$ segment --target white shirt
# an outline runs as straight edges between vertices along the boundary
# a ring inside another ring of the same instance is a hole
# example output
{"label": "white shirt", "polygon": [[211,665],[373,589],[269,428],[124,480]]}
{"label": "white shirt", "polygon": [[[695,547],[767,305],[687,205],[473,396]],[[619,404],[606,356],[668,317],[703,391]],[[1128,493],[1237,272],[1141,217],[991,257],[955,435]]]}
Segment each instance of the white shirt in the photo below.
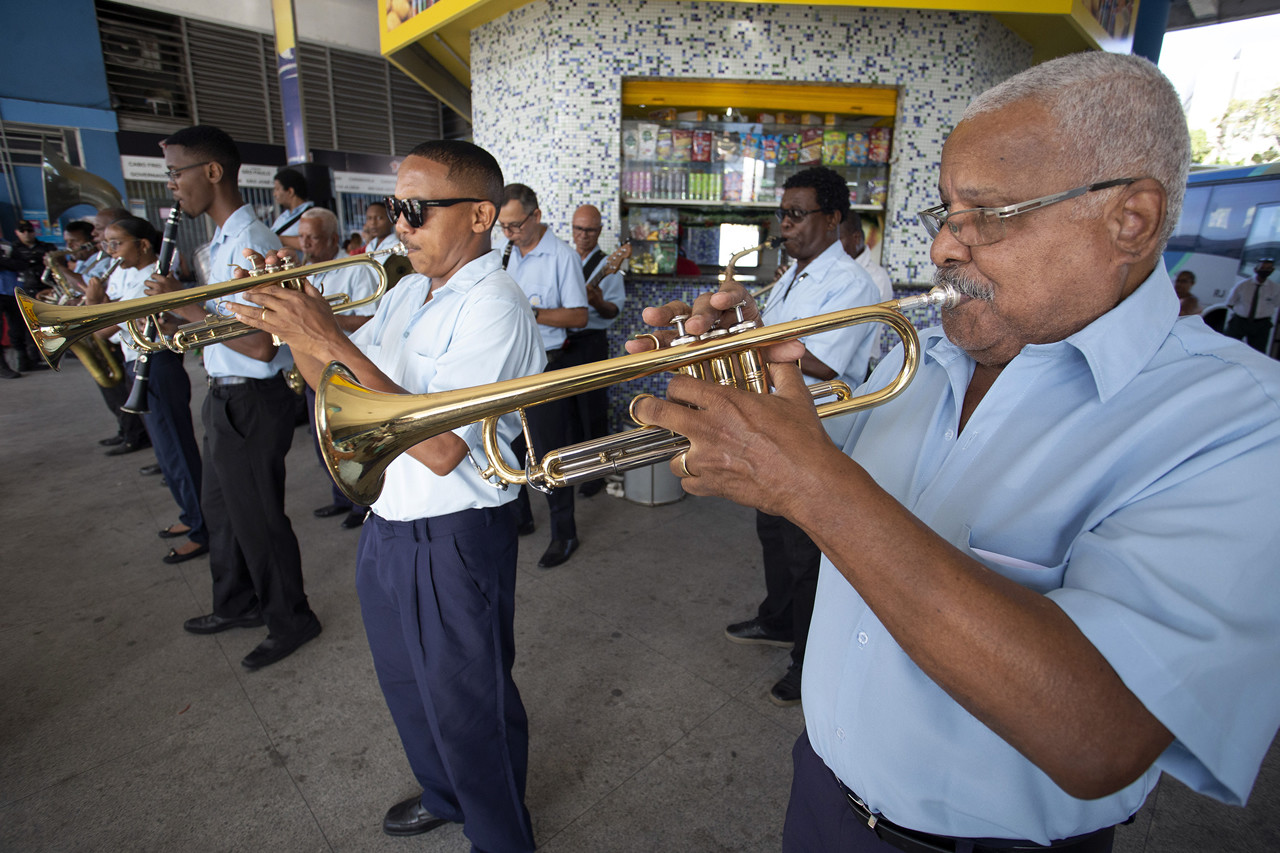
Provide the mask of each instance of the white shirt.
{"label": "white shirt", "polygon": [[869,250],[865,249],[855,260],[870,276],[880,292],[881,301],[887,301],[894,298],[892,283],[889,275],[883,267],[873,261]]}
{"label": "white shirt", "polygon": [[1272,319],[1280,305],[1280,284],[1269,279],[1258,285],[1254,276],[1236,283],[1228,298],[1226,305],[1236,316],[1248,319],[1255,290],[1259,290],[1254,319]]}
{"label": "white shirt", "polygon": [[[352,341],[392,380],[413,394],[461,389],[542,372],[547,361],[527,298],[501,267],[498,252],[490,252],[462,267],[426,302],[432,282],[418,273],[407,275],[380,301],[375,317],[350,336]],[[467,459],[442,478],[406,453],[389,463],[382,492],[371,509],[386,520],[405,521],[439,516],[467,509],[498,506],[516,498],[517,489],[500,490],[485,482]],[[499,422],[500,442],[507,465],[517,466],[509,446],[520,430],[517,414],[504,415]],[[452,431],[467,443],[473,459],[483,467],[485,463],[480,424],[469,424]]]}
{"label": "white shirt", "polygon": [[[279,236],[298,236],[302,215],[305,211],[315,206],[313,201],[306,201],[291,210],[284,210],[273,222],[269,229]],[[285,222],[289,223],[288,227],[278,231]]]}
{"label": "white shirt", "polygon": [[[145,296],[145,286],[154,269],[154,264],[147,264],[135,269],[127,269],[122,266],[117,268],[107,280],[105,288],[108,299],[114,302],[135,299]],[[137,359],[138,353],[132,346],[132,336],[122,325],[121,330],[111,336],[110,340],[121,345],[125,361],[132,362]]]}
{"label": "white shirt", "polygon": [[[398,237],[394,229],[388,235],[369,242],[365,247],[365,252],[368,253],[387,249],[395,245],[398,241]],[[385,266],[387,259],[393,256],[387,255],[376,259]]]}
{"label": "white shirt", "polygon": [[[342,293],[348,294],[352,303],[365,299],[377,291],[378,281],[377,273],[367,264],[362,263],[329,270],[310,277],[311,283],[322,291],[326,296]],[[342,313],[350,315],[371,316],[376,312],[377,304],[371,303]],[[335,260],[351,257],[345,251],[339,250]]]}

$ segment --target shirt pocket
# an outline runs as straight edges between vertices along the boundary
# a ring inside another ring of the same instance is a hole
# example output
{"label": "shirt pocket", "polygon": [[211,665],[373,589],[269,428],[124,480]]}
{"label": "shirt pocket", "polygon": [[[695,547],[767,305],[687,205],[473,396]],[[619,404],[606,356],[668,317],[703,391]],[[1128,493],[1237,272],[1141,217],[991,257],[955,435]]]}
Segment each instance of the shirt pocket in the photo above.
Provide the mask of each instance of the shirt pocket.
{"label": "shirt pocket", "polygon": [[1038,592],[1045,593],[1062,587],[1066,565],[1065,561],[1053,566],[1033,562],[1022,558],[982,547],[976,543],[996,544],[992,542],[986,542],[970,528],[966,528],[968,533],[968,547],[973,557],[981,562],[993,571],[1021,585]]}

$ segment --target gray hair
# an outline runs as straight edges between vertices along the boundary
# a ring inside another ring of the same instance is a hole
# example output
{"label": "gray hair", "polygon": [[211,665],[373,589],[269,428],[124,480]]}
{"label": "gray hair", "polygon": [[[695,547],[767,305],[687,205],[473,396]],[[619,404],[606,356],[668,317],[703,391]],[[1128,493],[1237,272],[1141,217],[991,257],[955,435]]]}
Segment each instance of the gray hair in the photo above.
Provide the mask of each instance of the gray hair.
{"label": "gray hair", "polygon": [[340,228],[338,220],[335,214],[328,209],[316,206],[308,209],[302,214],[301,219],[312,219],[320,221],[326,236],[340,236]]}
{"label": "gray hair", "polygon": [[[1065,56],[1030,68],[976,97],[963,114],[961,122],[1029,99],[1046,107],[1056,120],[1059,133],[1069,143],[1068,160],[1063,165],[1084,184],[1129,177],[1151,177],[1165,188],[1167,204],[1160,245],[1161,252],[1176,226],[1180,216],[1191,158],[1189,133],[1179,96],[1168,79],[1149,61],[1140,57],[1096,51]],[[1080,208],[1082,212],[1096,214],[1105,198],[1091,197]]]}

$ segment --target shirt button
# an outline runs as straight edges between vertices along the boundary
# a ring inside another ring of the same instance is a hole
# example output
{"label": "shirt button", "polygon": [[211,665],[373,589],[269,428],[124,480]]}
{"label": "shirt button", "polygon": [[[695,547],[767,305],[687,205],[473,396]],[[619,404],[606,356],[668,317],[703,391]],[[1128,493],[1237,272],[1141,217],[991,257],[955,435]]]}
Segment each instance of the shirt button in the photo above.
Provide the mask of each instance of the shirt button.
{"label": "shirt button", "polygon": [[869,640],[869,635],[865,632],[859,632],[857,636],[858,641],[861,645],[865,645]]}
{"label": "shirt button", "polygon": [[845,737],[845,731],[841,728],[837,728],[835,733],[838,740],[844,741]]}
{"label": "shirt button", "polygon": [[945,440],[949,441],[955,438],[955,434],[953,430],[948,429],[944,435]]}

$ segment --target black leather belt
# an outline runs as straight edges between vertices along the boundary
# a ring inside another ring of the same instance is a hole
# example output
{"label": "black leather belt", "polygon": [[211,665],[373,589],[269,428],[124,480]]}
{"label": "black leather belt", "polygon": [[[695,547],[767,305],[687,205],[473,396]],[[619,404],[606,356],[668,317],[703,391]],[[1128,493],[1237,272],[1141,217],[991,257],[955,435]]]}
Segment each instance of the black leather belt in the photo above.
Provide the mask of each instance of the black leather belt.
{"label": "black leather belt", "polygon": [[958,853],[960,843],[971,842],[974,853],[985,853],[989,851],[1060,851],[1085,850],[1087,845],[1101,841],[1104,834],[1114,833],[1114,827],[1109,827],[1090,833],[1056,841],[1048,845],[1040,845],[1028,840],[980,839],[963,839],[920,832],[898,826],[871,812],[859,797],[841,784],[852,811],[859,819],[884,842],[906,853]]}
{"label": "black leather belt", "polygon": [[238,376],[207,376],[207,383],[210,388],[244,385],[254,383],[261,383],[274,382],[282,379],[282,375],[279,372],[270,377],[264,378],[258,378]]}

